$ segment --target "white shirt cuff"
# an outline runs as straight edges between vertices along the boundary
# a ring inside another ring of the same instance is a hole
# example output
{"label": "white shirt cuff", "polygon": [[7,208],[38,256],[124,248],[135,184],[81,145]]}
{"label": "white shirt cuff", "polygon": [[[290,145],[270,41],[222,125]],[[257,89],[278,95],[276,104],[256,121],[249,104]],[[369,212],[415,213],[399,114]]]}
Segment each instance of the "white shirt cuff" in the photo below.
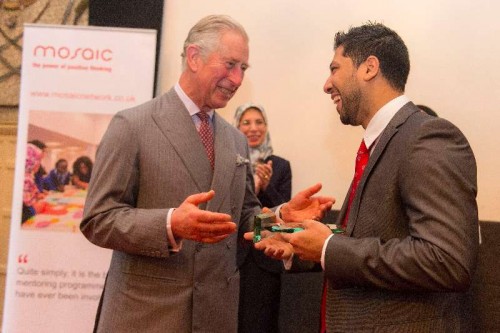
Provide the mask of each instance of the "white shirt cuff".
{"label": "white shirt cuff", "polygon": [[182,246],[182,239],[178,244],[172,232],[171,227],[171,216],[173,212],[176,209],[170,209],[167,214],[166,224],[168,240],[169,242],[169,251],[174,252],[178,252],[181,250]]}
{"label": "white shirt cuff", "polygon": [[330,239],[330,238],[334,236],[334,234],[332,234],[326,239],[323,245],[321,257],[321,265],[324,272],[325,270],[325,256],[327,245]]}
{"label": "white shirt cuff", "polygon": [[280,211],[282,207],[285,204],[282,204],[278,206],[277,207],[275,211],[276,218],[276,222],[279,224],[281,224],[286,223],[282,219],[280,215]]}
{"label": "white shirt cuff", "polygon": [[291,256],[289,259],[284,259],[282,260],[284,267],[285,270],[290,270],[292,266],[294,256],[293,252]]}

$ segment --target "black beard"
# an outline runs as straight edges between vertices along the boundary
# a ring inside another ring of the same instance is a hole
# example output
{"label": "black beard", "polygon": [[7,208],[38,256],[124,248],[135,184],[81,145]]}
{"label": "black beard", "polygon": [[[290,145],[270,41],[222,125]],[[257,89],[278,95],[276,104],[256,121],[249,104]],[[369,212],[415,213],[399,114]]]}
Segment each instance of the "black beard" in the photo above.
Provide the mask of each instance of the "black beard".
{"label": "black beard", "polygon": [[361,94],[359,90],[357,90],[350,96],[342,99],[342,103],[343,109],[340,113],[340,118],[341,122],[345,125],[350,125],[355,126],[360,125],[358,118],[360,110]]}

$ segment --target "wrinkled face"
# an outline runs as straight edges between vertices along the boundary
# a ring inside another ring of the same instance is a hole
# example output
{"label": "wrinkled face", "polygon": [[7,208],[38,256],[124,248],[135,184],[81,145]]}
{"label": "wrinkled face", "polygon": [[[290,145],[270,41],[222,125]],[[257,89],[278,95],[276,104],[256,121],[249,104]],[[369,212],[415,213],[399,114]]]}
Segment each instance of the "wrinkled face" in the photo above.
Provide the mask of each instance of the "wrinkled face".
{"label": "wrinkled face", "polygon": [[327,79],[324,86],[324,92],[331,95],[331,98],[334,102],[343,124],[349,124],[354,126],[362,124],[360,109],[362,97],[362,93],[358,79],[358,70],[351,59],[343,56],[343,47],[339,46],[336,50],[332,61],[330,65],[330,75]]}
{"label": "wrinkled face", "polygon": [[244,112],[242,116],[238,127],[243,134],[247,137],[249,147],[255,148],[261,145],[264,141],[266,136],[267,130],[267,126],[261,112],[257,109],[253,108],[249,108]]}
{"label": "wrinkled face", "polygon": [[208,55],[205,60],[200,60],[200,66],[197,72],[198,90],[193,100],[202,110],[216,109],[225,107],[228,102],[233,96],[242,83],[245,71],[248,68],[249,50],[247,41],[239,34],[233,31],[226,31],[221,37],[219,47],[213,52]]}
{"label": "wrinkled face", "polygon": [[68,168],[68,163],[65,161],[61,161],[56,165],[56,169],[59,174],[63,174],[67,172]]}

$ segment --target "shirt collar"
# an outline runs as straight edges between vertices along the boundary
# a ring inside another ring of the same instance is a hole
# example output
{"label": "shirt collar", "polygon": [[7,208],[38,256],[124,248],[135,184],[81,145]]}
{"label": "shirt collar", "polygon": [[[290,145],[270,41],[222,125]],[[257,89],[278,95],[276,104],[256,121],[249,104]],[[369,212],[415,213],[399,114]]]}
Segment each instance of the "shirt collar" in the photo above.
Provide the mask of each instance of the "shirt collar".
{"label": "shirt collar", "polygon": [[[188,111],[190,116],[193,116],[200,111],[199,107],[191,100],[183,90],[180,85],[178,81],[174,87],[175,90],[184,105]],[[215,110],[211,110],[206,113],[210,116],[210,119],[212,119]]]}
{"label": "shirt collar", "polygon": [[364,140],[366,145],[370,150],[373,143],[375,142],[394,116],[402,107],[410,101],[408,97],[404,95],[401,95],[391,100],[378,110],[370,121],[365,131],[364,136]]}

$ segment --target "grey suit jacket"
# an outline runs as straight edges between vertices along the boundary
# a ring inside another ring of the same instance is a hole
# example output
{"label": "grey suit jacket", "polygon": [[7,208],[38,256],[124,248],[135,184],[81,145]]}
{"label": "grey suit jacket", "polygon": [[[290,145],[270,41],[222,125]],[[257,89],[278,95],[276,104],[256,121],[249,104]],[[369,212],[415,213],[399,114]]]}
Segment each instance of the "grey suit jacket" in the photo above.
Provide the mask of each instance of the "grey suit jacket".
{"label": "grey suit jacket", "polygon": [[210,245],[184,240],[178,253],[170,253],[166,227],[167,210],[172,207],[178,207],[186,197],[192,194],[215,189],[215,197],[203,209],[230,214],[241,230],[248,229],[247,223],[260,208],[254,193],[250,166],[244,159],[248,157],[247,138],[216,114],[214,120],[215,154],[215,171],[211,169],[208,158],[192,120],[173,88],[167,93],[142,105],[118,113],[112,120],[98,150],[81,225],[82,232],[93,244],[114,250],[96,321],[96,332],[237,332],[239,274],[236,263],[237,232],[219,243]]}
{"label": "grey suit jacket", "polygon": [[[455,126],[443,119],[429,116],[422,112],[412,103],[407,103],[393,118],[382,134],[369,159],[351,208],[346,236],[333,236],[327,245],[325,260],[325,273],[328,283],[327,310],[327,326],[330,332],[453,332],[468,331],[462,308],[475,269],[478,246],[478,216],[476,200],[476,165],[473,153],[465,137]],[[343,221],[346,211],[347,198],[339,214],[339,221]]]}

